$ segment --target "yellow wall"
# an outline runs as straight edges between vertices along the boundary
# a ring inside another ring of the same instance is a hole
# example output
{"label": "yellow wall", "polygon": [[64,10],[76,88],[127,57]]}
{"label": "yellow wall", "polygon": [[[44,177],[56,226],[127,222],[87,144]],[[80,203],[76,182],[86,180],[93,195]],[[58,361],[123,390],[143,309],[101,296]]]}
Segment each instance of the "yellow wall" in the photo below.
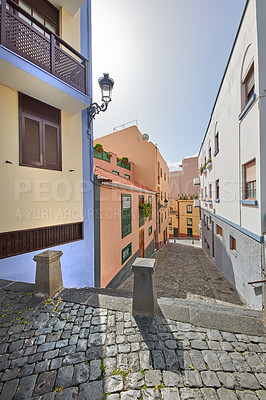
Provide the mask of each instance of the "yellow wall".
{"label": "yellow wall", "polygon": [[[172,221],[172,230],[169,231],[172,236],[174,233],[174,228],[178,228],[178,236],[182,237],[183,236],[187,236],[187,228],[192,228],[192,236],[200,236],[199,227],[199,207],[194,207],[194,200],[179,200],[181,199],[173,201],[173,211],[178,213],[178,217],[171,213]],[[192,213],[187,213],[187,208],[186,210],[188,204],[192,205]],[[192,218],[192,226],[187,225],[187,218]]]}
{"label": "yellow wall", "polygon": [[[4,232],[76,222],[83,220],[83,208],[82,193],[80,189],[80,183],[82,179],[82,134],[81,113],[74,116],[61,112],[62,161],[62,171],[56,171],[29,167],[19,166],[19,129],[18,106],[18,93],[0,84],[0,118],[1,122],[0,143],[0,183],[1,187],[0,206],[0,232]],[[9,160],[13,164],[8,164],[4,161]],[[69,169],[76,170],[70,174]]]}
{"label": "yellow wall", "polygon": [[76,50],[80,53],[80,9],[76,12],[74,16],[73,16],[67,11],[63,8],[61,8],[60,17],[60,37]]}

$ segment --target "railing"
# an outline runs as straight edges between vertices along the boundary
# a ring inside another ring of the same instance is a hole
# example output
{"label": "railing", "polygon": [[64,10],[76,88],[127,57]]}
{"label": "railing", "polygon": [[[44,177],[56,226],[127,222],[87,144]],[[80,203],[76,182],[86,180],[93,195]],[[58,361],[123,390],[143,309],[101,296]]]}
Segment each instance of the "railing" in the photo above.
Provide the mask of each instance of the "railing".
{"label": "railing", "polygon": [[101,153],[99,153],[94,147],[93,150],[93,156],[96,158],[104,160],[108,162],[110,162],[110,157],[108,157],[108,153],[104,151]]}
{"label": "railing", "polygon": [[122,160],[119,161],[117,161],[117,165],[121,167],[126,169],[131,170],[131,165],[129,161],[126,165]]}
{"label": "railing", "polygon": [[[87,95],[87,78],[88,60],[79,53],[68,44],[11,0],[0,0],[0,44],[6,47],[49,72]],[[27,18],[27,22],[22,18]],[[31,25],[34,24],[36,28]]]}

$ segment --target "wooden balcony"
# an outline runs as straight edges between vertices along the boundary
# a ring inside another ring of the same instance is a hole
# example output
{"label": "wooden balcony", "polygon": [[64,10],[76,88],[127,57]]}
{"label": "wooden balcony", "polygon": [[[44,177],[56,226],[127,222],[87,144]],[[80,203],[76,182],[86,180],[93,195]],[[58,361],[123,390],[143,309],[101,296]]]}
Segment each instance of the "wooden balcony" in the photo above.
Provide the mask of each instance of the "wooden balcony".
{"label": "wooden balcony", "polygon": [[[1,0],[0,11],[0,44],[26,59],[37,65],[68,84],[87,95],[87,76],[88,60],[79,53],[58,36],[55,34],[11,0]],[[23,20],[23,15],[27,20]]]}

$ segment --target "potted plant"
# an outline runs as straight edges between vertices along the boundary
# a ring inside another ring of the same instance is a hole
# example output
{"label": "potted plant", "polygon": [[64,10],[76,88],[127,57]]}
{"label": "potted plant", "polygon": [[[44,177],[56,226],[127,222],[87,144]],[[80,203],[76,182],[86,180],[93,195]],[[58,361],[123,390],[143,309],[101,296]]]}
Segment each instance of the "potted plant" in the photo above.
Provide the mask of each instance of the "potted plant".
{"label": "potted plant", "polygon": [[122,157],[122,162],[124,165],[128,165],[129,161],[130,160],[126,157]]}
{"label": "potted plant", "polygon": [[152,209],[152,204],[148,202],[146,203],[140,203],[139,206],[140,209],[143,213],[145,219],[149,217],[151,213]]}
{"label": "potted plant", "polygon": [[105,155],[110,159],[112,157],[112,153],[109,152]]}
{"label": "potted plant", "polygon": [[101,155],[104,151],[103,146],[99,143],[98,142],[95,146],[95,150],[99,152]]}

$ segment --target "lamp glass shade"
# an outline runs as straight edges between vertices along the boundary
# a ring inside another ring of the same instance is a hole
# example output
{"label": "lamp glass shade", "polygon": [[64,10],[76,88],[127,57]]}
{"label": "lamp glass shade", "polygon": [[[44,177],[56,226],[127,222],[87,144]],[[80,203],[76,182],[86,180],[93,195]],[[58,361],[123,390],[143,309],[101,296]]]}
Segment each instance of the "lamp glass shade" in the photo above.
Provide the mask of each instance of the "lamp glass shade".
{"label": "lamp glass shade", "polygon": [[104,76],[98,79],[100,80],[98,80],[102,93],[102,101],[107,103],[111,101],[113,85],[114,85],[114,82],[112,78],[110,78],[108,73],[103,73]]}

